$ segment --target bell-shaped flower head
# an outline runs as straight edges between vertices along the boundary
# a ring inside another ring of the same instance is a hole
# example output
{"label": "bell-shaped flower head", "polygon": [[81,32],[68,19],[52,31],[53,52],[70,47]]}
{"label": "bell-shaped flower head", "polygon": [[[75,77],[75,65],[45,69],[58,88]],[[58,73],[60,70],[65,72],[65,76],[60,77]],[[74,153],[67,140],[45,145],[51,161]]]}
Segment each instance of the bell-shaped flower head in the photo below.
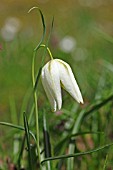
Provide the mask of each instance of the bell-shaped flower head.
{"label": "bell-shaped flower head", "polygon": [[53,59],[49,61],[42,69],[41,77],[43,86],[50,103],[51,107],[53,111],[60,110],[62,106],[62,101],[61,86],[79,103],[83,103],[83,99],[79,88],[72,71],[71,67],[67,63],[62,60],[58,59]]}

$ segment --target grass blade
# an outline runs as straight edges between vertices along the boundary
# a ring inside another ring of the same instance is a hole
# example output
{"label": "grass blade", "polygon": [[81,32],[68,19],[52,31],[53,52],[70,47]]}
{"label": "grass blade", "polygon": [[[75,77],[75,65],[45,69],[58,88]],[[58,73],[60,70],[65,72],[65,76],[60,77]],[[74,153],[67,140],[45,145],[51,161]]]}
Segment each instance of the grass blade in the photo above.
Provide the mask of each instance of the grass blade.
{"label": "grass blade", "polygon": [[44,146],[45,150],[45,157],[51,157],[51,150],[50,137],[47,126],[46,117],[44,112],[43,119],[43,125],[44,139],[44,144],[45,148]]}
{"label": "grass blade", "polygon": [[26,115],[25,113],[23,114],[24,120],[25,133],[27,142],[28,154],[29,170],[34,170],[32,168],[32,164],[31,153],[30,140],[30,136],[29,127]]}
{"label": "grass blade", "polygon": [[109,102],[113,100],[113,94],[98,104],[95,104],[90,110],[85,112],[84,114],[84,118],[90,114],[91,113],[99,109],[105,105]]}
{"label": "grass blade", "polygon": [[22,142],[20,151],[17,162],[18,166],[18,169],[22,168],[21,167],[22,154],[23,154],[25,142],[25,134],[22,141]]}
{"label": "grass blade", "polygon": [[[25,128],[21,126],[12,124],[10,123],[4,122],[0,122],[0,125],[4,125],[7,126],[18,129],[19,130],[21,130],[25,131]],[[30,131],[29,132],[35,141],[36,141],[35,135]]]}
{"label": "grass blade", "polygon": [[43,41],[46,33],[46,27],[44,17],[42,11],[41,12],[40,8],[36,7],[32,7],[28,12],[29,14],[32,10],[37,9],[38,9],[38,10],[40,14],[43,27],[43,33],[40,41],[34,50],[35,51],[37,51],[40,45]]}
{"label": "grass blade", "polygon": [[103,170],[106,170],[106,167],[108,159],[108,155],[106,155],[106,158],[104,164]]}
{"label": "grass blade", "polygon": [[83,152],[72,154],[57,156],[44,159],[41,163],[42,163],[42,164],[47,161],[52,161],[60,159],[64,159],[73,157],[82,156],[89,154],[90,154],[101,151],[102,150],[106,149],[112,146],[113,146],[113,143],[109,143],[111,144],[107,144],[98,148],[91,150]]}
{"label": "grass blade", "polygon": [[[45,158],[51,157],[51,148],[50,137],[47,126],[46,117],[45,112],[43,115],[43,127],[44,141],[44,148],[45,154]],[[51,170],[51,165],[49,160],[47,163],[47,169],[50,170]]]}
{"label": "grass blade", "polygon": [[90,131],[92,132],[82,132],[74,134],[70,134],[63,138],[56,146],[54,150],[55,154],[56,154],[59,149],[60,151],[60,148],[62,148],[64,144],[64,143],[69,142],[72,137],[76,137],[81,135],[94,134],[98,134],[96,135],[101,134],[103,135],[105,133],[101,132],[94,132]]}

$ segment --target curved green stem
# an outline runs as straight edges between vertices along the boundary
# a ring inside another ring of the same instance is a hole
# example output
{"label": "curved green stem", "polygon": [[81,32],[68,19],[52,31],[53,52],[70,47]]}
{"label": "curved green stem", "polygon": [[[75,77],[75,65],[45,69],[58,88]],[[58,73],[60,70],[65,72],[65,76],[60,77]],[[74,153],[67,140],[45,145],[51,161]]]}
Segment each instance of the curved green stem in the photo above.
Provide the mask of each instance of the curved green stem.
{"label": "curved green stem", "polygon": [[[42,58],[41,64],[38,73],[36,74],[37,76],[36,76],[36,80],[34,80],[35,81],[34,92],[35,91],[38,84],[39,78],[41,73],[41,71],[44,64],[45,55],[44,55],[46,50],[48,51],[48,53],[52,61],[53,58],[52,54],[50,50],[49,47],[47,47],[47,45],[44,44],[40,44],[37,50],[40,49],[41,47],[46,48],[44,49],[43,57]],[[34,52],[36,57],[36,53],[38,51],[34,50]],[[34,73],[31,73],[34,74]],[[35,58],[35,57],[34,57]],[[35,60],[35,59],[34,59]],[[33,71],[32,72],[33,72]]]}
{"label": "curved green stem", "polygon": [[49,48],[50,47],[48,47],[44,44],[42,44],[38,47],[40,48],[41,47],[45,47],[46,48],[51,59],[53,59],[52,53],[51,52]]}
{"label": "curved green stem", "polygon": [[[36,91],[34,91],[34,97],[35,111],[36,126],[36,135],[37,141],[36,142],[38,155],[40,166],[41,170],[42,169],[41,162],[40,147],[39,142],[39,126],[38,111],[37,96]],[[35,60],[36,52],[35,50],[33,54],[32,65],[32,77],[33,89],[35,85]]]}
{"label": "curved green stem", "polygon": [[[38,120],[39,120],[38,116],[38,112],[37,97],[36,90],[33,91],[34,97],[34,102],[35,108],[35,112],[36,126],[36,133],[37,143],[36,141],[37,146],[37,150],[40,164],[41,167],[41,157],[40,152],[39,137],[39,124]],[[32,78],[33,90],[35,87],[35,61],[36,53],[39,48],[42,47],[46,48],[51,58],[52,59],[53,59],[52,54],[50,50],[46,45],[42,44],[40,44],[38,48],[37,49],[37,50],[34,50],[32,62]]]}

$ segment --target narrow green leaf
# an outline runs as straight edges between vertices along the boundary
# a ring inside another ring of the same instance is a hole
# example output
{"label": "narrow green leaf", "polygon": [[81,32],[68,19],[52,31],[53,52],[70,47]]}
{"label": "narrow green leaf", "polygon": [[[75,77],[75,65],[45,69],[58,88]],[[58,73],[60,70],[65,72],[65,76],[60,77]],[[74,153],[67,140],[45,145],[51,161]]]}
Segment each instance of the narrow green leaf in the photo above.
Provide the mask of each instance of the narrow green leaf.
{"label": "narrow green leaf", "polygon": [[75,136],[76,137],[77,136],[90,134],[102,134],[103,136],[104,132],[100,132],[96,131],[98,132],[88,131],[90,132],[82,132],[74,134],[72,134],[69,136],[70,138]]}
{"label": "narrow green leaf", "polygon": [[64,144],[64,143],[69,142],[72,137],[76,137],[81,135],[94,134],[102,134],[102,135],[105,133],[101,132],[79,132],[81,133],[70,134],[63,138],[56,146],[54,150],[55,153],[57,153],[58,149],[59,151],[61,147],[62,148]]}
{"label": "narrow green leaf", "polygon": [[72,154],[57,156],[44,159],[41,163],[42,164],[47,161],[51,161],[60,159],[64,159],[74,157],[81,156],[94,153],[97,152],[98,152],[107,148],[111,147],[113,144],[113,143],[109,143],[111,144],[107,144],[98,148],[91,150],[83,152]]}
{"label": "narrow green leaf", "polygon": [[[0,125],[4,125],[7,126],[18,129],[18,130],[22,130],[25,131],[25,128],[21,126],[12,124],[10,123],[4,122],[0,122]],[[35,135],[30,131],[31,132],[29,132],[35,141],[36,141]]]}
{"label": "narrow green leaf", "polygon": [[10,123],[4,122],[0,122],[0,125],[4,125],[7,126],[21,130],[25,130],[24,127],[17,125],[12,124]]}
{"label": "narrow green leaf", "polygon": [[108,155],[107,153],[106,158],[104,164],[103,170],[106,170],[106,167],[108,159]]}
{"label": "narrow green leaf", "polygon": [[22,168],[21,167],[22,154],[23,154],[25,142],[25,134],[22,141],[22,142],[20,151],[17,162],[18,166],[18,169]]}
{"label": "narrow green leaf", "polygon": [[112,95],[105,99],[101,102],[100,103],[93,106],[90,110],[85,112],[84,115],[83,119],[84,118],[87,116],[91,113],[99,109],[105,105],[109,102],[113,100],[113,93]]}
{"label": "narrow green leaf", "polygon": [[42,11],[41,12],[40,8],[36,7],[32,7],[28,12],[29,14],[32,10],[37,9],[38,9],[38,10],[40,14],[43,27],[43,33],[40,41],[34,50],[35,51],[37,51],[40,45],[43,41],[46,33],[46,27],[44,17]]}
{"label": "narrow green leaf", "polygon": [[[38,74],[37,74],[35,83],[34,90],[35,91],[38,84],[39,79],[43,65],[44,65],[45,56],[47,47],[48,47],[49,42],[53,28],[54,22],[54,18],[53,16],[52,21],[50,31],[47,42],[44,48],[44,51],[42,57],[41,65],[39,69]],[[41,42],[39,46],[37,49],[41,48]]]}
{"label": "narrow green leaf", "polygon": [[25,113],[23,114],[24,120],[25,133],[27,142],[28,154],[28,160],[29,166],[29,170],[32,170],[32,161],[31,156],[32,158],[31,153],[30,140],[30,136],[29,127],[26,115]]}
{"label": "narrow green leaf", "polygon": [[[51,157],[51,148],[50,137],[49,132],[47,126],[46,115],[44,111],[43,116],[43,130],[44,140],[44,144],[45,158]],[[53,169],[51,167],[51,163],[49,160],[47,163],[47,169],[49,170]]]}
{"label": "narrow green leaf", "polygon": [[44,147],[45,153],[45,157],[51,157],[51,150],[50,137],[47,126],[46,117],[44,112],[43,117],[43,127],[44,141]]}

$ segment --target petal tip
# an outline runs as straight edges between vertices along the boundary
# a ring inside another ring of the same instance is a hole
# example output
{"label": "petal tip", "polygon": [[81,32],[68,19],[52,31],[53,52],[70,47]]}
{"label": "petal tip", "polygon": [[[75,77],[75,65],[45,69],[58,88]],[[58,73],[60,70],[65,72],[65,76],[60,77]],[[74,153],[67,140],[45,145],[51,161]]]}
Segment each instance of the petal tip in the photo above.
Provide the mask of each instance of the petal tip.
{"label": "petal tip", "polygon": [[82,97],[80,101],[79,99],[79,103],[81,104],[84,104],[83,98]]}
{"label": "petal tip", "polygon": [[84,101],[79,102],[82,104],[84,104]]}
{"label": "petal tip", "polygon": [[52,112],[56,112],[56,109],[51,109]]}
{"label": "petal tip", "polygon": [[61,110],[62,106],[62,101],[58,106],[58,110]]}

